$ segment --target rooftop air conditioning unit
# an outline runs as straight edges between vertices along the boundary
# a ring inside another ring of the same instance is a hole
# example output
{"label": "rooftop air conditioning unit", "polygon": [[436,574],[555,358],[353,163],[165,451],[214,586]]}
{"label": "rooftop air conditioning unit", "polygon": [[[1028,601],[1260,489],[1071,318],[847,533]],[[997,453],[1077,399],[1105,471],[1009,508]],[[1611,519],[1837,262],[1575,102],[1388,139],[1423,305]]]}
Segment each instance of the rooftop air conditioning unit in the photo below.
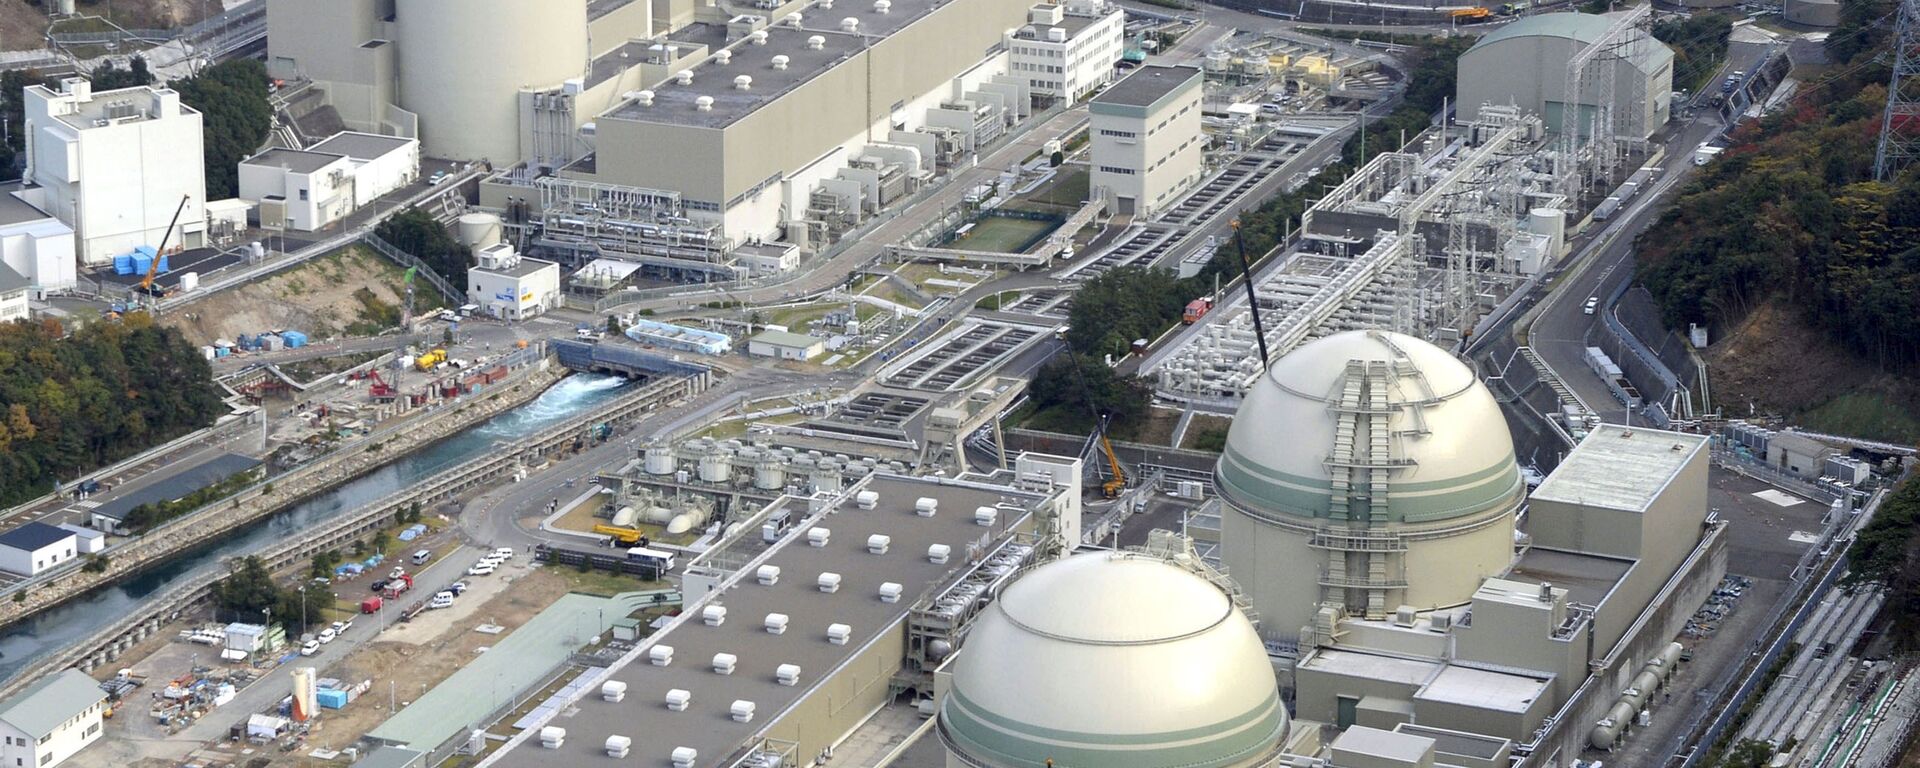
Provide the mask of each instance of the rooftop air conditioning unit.
{"label": "rooftop air conditioning unit", "polygon": [[730,63],[732,56],[732,51],[724,49],[714,53],[714,59],[717,65],[726,65]]}
{"label": "rooftop air conditioning unit", "polygon": [[993,526],[997,520],[998,512],[997,508],[986,506],[981,506],[976,508],[974,515],[974,520],[977,525],[988,527]]}
{"label": "rooftop air conditioning unit", "polygon": [[849,33],[854,33],[858,31],[859,23],[859,19],[855,17],[845,17],[840,23],[840,27],[841,31]]}
{"label": "rooftop air conditioning unit", "polygon": [[780,664],[776,670],[776,682],[781,685],[786,686],[793,686],[797,685],[802,669],[798,665],[790,664]]}
{"label": "rooftop air conditioning unit", "polygon": [[726,617],[727,611],[726,607],[721,605],[709,605],[703,608],[702,615],[703,623],[709,626],[721,626],[724,622]]}
{"label": "rooftop air conditioning unit", "polygon": [[879,499],[877,492],[869,490],[865,490],[858,493],[855,498],[858,508],[871,510],[875,508]]}
{"label": "rooftop air conditioning unit", "polygon": [[771,67],[776,70],[785,70],[788,68],[790,57],[786,55],[782,54],[771,57]]}
{"label": "rooftop air conditioning unit", "polygon": [[1434,630],[1444,632],[1449,631],[1453,622],[1453,613],[1443,611],[1434,613],[1430,617],[1431,626]]}
{"label": "rooftop air conditioning unit", "polygon": [[751,89],[752,81],[752,76],[743,74],[735,77],[733,82],[735,89],[744,91]]}
{"label": "rooftop air conditioning unit", "polygon": [[614,758],[626,758],[630,751],[631,741],[629,737],[618,735],[610,735],[605,742],[605,750],[608,756]]}
{"label": "rooftop air conditioning unit", "polygon": [[778,613],[768,613],[764,620],[764,627],[768,633],[777,635],[785,633],[789,623],[789,618],[786,614]]}
{"label": "rooftop air conditioning unit", "polygon": [[892,4],[890,0],[874,0],[873,6],[874,12],[881,14],[887,14],[890,10]]}
{"label": "rooftop air conditioning unit", "polygon": [[730,707],[730,716],[735,722],[748,723],[752,721],[756,708],[753,702],[745,700],[735,700]]}
{"label": "rooftop air conditioning unit", "polygon": [[827,632],[829,642],[835,645],[846,645],[851,638],[852,628],[845,624],[836,623],[830,625]]}
{"label": "rooftop air conditioning unit", "polygon": [[752,45],[765,45],[768,40],[768,33],[764,30],[756,30],[749,34],[749,40]]}
{"label": "rooftop air conditioning unit", "polygon": [[689,69],[687,70],[681,70],[676,73],[675,79],[678,84],[685,85],[691,84],[695,73]]}
{"label": "rooftop air conditioning unit", "polygon": [[603,700],[609,702],[619,702],[623,700],[626,693],[627,685],[624,681],[610,680],[602,684],[601,692]]}
{"label": "rooftop air conditioning unit", "polygon": [[716,653],[712,659],[712,668],[715,673],[725,675],[732,675],[737,666],[737,656],[726,653]]}
{"label": "rooftop air conditioning unit", "polygon": [[781,571],[779,566],[769,564],[760,566],[756,572],[756,578],[759,584],[771,586],[778,583]]}
{"label": "rooftop air conditioning unit", "polygon": [[830,529],[822,527],[812,527],[807,534],[807,539],[810,546],[817,548],[822,548],[826,546],[830,539],[831,533]]}
{"label": "rooftop air conditioning unit", "polygon": [[634,93],[633,101],[639,106],[644,107],[649,107],[653,105],[655,94],[653,90],[641,90]]}
{"label": "rooftop air conditioning unit", "polygon": [[811,50],[819,50],[823,49],[825,41],[824,36],[818,35],[812,35],[807,38],[806,43],[806,47]]}
{"label": "rooftop air conditioning unit", "polygon": [[667,708],[672,711],[686,711],[690,704],[692,696],[690,692],[684,689],[670,689],[665,695],[664,700]]}
{"label": "rooftop air conditioning unit", "polygon": [[870,536],[867,543],[867,547],[870,553],[877,555],[882,555],[887,553],[890,547],[890,537],[885,535],[877,534]]}
{"label": "rooftop air conditioning unit", "polygon": [[832,572],[824,572],[819,575],[817,582],[819,590],[824,593],[832,593],[837,592],[841,584],[842,578],[840,574]]}
{"label": "rooftop air conditioning unit", "polygon": [[672,661],[674,653],[674,648],[669,645],[654,645],[649,650],[649,657],[650,663],[654,666],[669,666]]}
{"label": "rooftop air conditioning unit", "polygon": [[884,582],[879,589],[879,595],[882,602],[889,603],[897,603],[901,599],[903,592],[903,588],[901,584],[893,582]]}
{"label": "rooftop air conditioning unit", "polygon": [[795,28],[799,28],[803,26],[804,19],[803,14],[799,12],[795,12],[790,15],[786,19],[789,25]]}
{"label": "rooftop air conditioning unit", "polygon": [[937,512],[938,500],[930,497],[921,497],[916,501],[915,508],[916,515],[923,517],[933,517]]}
{"label": "rooftop air conditioning unit", "polygon": [[944,544],[933,544],[928,547],[927,555],[930,562],[936,564],[944,564],[948,562],[951,552],[951,546]]}
{"label": "rooftop air conditioning unit", "polygon": [[1058,42],[1056,43],[1066,42],[1068,38],[1067,31],[1063,28],[1057,27],[1053,27],[1048,29],[1047,37],[1050,42]]}
{"label": "rooftop air conditioning unit", "polygon": [[689,747],[675,747],[671,753],[672,768],[692,768],[697,760],[698,754],[697,750]]}
{"label": "rooftop air conditioning unit", "polygon": [[539,732],[539,737],[542,747],[550,749],[557,749],[563,746],[566,733],[564,728],[553,726],[543,726]]}
{"label": "rooftop air conditioning unit", "polygon": [[703,112],[711,111],[714,103],[714,97],[702,95],[696,98],[695,103],[696,110]]}
{"label": "rooftop air conditioning unit", "polygon": [[1393,623],[1398,626],[1405,627],[1411,627],[1416,623],[1417,617],[1417,611],[1416,607],[1403,605],[1398,607],[1394,616]]}

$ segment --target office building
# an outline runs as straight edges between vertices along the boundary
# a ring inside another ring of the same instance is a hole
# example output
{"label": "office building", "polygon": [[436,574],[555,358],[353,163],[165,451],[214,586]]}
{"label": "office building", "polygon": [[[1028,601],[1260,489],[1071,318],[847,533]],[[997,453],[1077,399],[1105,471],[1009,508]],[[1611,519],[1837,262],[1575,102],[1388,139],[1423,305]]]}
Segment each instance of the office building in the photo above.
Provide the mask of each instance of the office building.
{"label": "office building", "polygon": [[1205,140],[1201,128],[1202,72],[1193,66],[1144,66],[1095,97],[1090,103],[1090,187],[1094,193],[1107,195],[1117,215],[1149,216],[1168,205],[1201,176]]}

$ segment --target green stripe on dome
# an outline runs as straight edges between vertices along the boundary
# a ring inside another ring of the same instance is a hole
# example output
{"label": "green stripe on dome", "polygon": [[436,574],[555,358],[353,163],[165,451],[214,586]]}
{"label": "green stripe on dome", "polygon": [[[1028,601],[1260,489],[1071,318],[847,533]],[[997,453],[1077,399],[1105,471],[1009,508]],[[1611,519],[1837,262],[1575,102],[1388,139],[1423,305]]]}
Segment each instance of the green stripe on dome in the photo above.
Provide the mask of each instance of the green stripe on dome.
{"label": "green stripe on dome", "polygon": [[[1522,483],[1515,460],[1510,454],[1497,463],[1477,471],[1446,480],[1391,482],[1387,505],[1391,522],[1414,522],[1437,520],[1470,515],[1510,503]],[[1238,501],[1259,506],[1259,510],[1310,518],[1330,518],[1332,487],[1327,479],[1303,477],[1252,462],[1230,444],[1225,447],[1215,473],[1228,494]]]}
{"label": "green stripe on dome", "polygon": [[1286,721],[1277,693],[1252,710],[1218,724],[1158,734],[1097,734],[1046,728],[996,715],[965,697],[957,688],[950,691],[939,715],[945,734],[969,755],[1003,765],[1025,768],[1044,768],[1049,758],[1057,768],[1228,768],[1271,751],[1285,735]]}

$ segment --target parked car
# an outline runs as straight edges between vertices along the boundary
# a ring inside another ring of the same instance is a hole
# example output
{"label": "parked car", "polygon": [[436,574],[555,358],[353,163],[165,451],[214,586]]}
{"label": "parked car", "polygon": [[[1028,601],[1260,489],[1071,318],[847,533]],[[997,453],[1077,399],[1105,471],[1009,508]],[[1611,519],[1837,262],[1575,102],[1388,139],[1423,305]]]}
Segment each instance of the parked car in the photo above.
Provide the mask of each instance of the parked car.
{"label": "parked car", "polygon": [[300,650],[301,656],[311,656],[317,653],[320,649],[320,642],[316,639],[308,639],[302,645]]}
{"label": "parked car", "polygon": [[370,586],[372,592],[381,592],[386,587],[390,580],[388,579],[379,579],[372,582]]}
{"label": "parked car", "polygon": [[321,630],[316,639],[322,644],[326,644],[332,642],[337,636],[337,631],[331,628]]}
{"label": "parked car", "polygon": [[456,597],[464,593],[468,587],[467,583],[463,581],[456,581],[449,585],[448,590],[452,592]]}
{"label": "parked car", "polygon": [[440,609],[452,606],[456,595],[451,591],[442,591],[435,594],[428,604],[428,609]]}
{"label": "parked car", "polygon": [[1596,312],[1598,299],[1595,297],[1589,297],[1583,305],[1583,310],[1584,314],[1591,315]]}
{"label": "parked car", "polygon": [[336,634],[336,636],[343,635],[346,631],[352,627],[354,623],[351,617],[344,621],[336,621],[331,623],[331,628]]}
{"label": "parked car", "polygon": [[490,557],[496,558],[502,561],[511,560],[516,553],[514,549],[510,547],[501,547],[492,551]]}
{"label": "parked car", "polygon": [[398,579],[406,575],[406,570],[400,566],[395,566],[389,573],[387,579]]}
{"label": "parked car", "polygon": [[471,576],[480,576],[491,575],[497,568],[497,564],[483,560],[471,566],[466,573]]}

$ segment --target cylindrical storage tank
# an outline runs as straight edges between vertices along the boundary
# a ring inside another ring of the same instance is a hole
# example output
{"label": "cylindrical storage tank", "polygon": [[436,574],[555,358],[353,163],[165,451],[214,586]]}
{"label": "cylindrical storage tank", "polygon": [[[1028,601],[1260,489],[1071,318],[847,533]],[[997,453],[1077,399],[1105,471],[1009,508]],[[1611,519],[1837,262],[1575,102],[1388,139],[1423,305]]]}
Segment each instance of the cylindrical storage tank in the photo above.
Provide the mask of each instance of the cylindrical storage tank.
{"label": "cylindrical storage tank", "polygon": [[1663,661],[1670,674],[1672,670],[1676,669],[1684,650],[1684,646],[1677,642],[1672,642],[1662,649],[1658,657]]}
{"label": "cylindrical storage tank", "polygon": [[[1643,670],[1633,679],[1633,687],[1639,690],[1649,699],[1659,690],[1662,681],[1657,671],[1649,670]],[[1643,700],[1641,706],[1646,705]]]}
{"label": "cylindrical storage tank", "polygon": [[456,223],[456,237],[461,244],[476,250],[488,247],[501,241],[502,222],[497,215],[481,212],[473,212],[459,216]]}
{"label": "cylindrical storage tank", "polygon": [[729,459],[725,454],[714,453],[702,457],[698,465],[699,477],[703,482],[717,483],[727,481],[731,475]]}
{"label": "cylindrical storage tank", "polygon": [[1536,208],[1529,211],[1529,230],[1535,234],[1564,239],[1565,221],[1565,212],[1559,209],[1547,208]]}
{"label": "cylindrical storage tank", "polygon": [[644,461],[645,472],[652,475],[661,476],[672,474],[676,468],[676,459],[672,447],[662,446],[651,446],[646,449]]}
{"label": "cylindrical storage tank", "polygon": [[1631,706],[1635,712],[1645,705],[1651,693],[1651,690],[1637,687],[1630,687],[1622,692],[1619,702]]}
{"label": "cylindrical storage tank", "polygon": [[1630,722],[1636,710],[1624,702],[1615,704],[1609,711],[1608,716],[1597,724],[1590,734],[1589,743],[1595,748],[1610,751],[1618,741],[1625,728]]}
{"label": "cylindrical storage tank", "polygon": [[555,3],[538,0],[407,0],[396,4],[394,25],[400,72],[399,104],[419,117],[421,154],[441,158],[470,160],[485,158],[502,167],[521,159],[519,107],[521,88],[548,88],[581,75],[589,56],[587,41],[587,3]]}
{"label": "cylindrical storage tank", "polygon": [[776,490],[785,487],[785,473],[781,462],[777,459],[765,458],[756,463],[753,483],[755,488],[763,490]]}

